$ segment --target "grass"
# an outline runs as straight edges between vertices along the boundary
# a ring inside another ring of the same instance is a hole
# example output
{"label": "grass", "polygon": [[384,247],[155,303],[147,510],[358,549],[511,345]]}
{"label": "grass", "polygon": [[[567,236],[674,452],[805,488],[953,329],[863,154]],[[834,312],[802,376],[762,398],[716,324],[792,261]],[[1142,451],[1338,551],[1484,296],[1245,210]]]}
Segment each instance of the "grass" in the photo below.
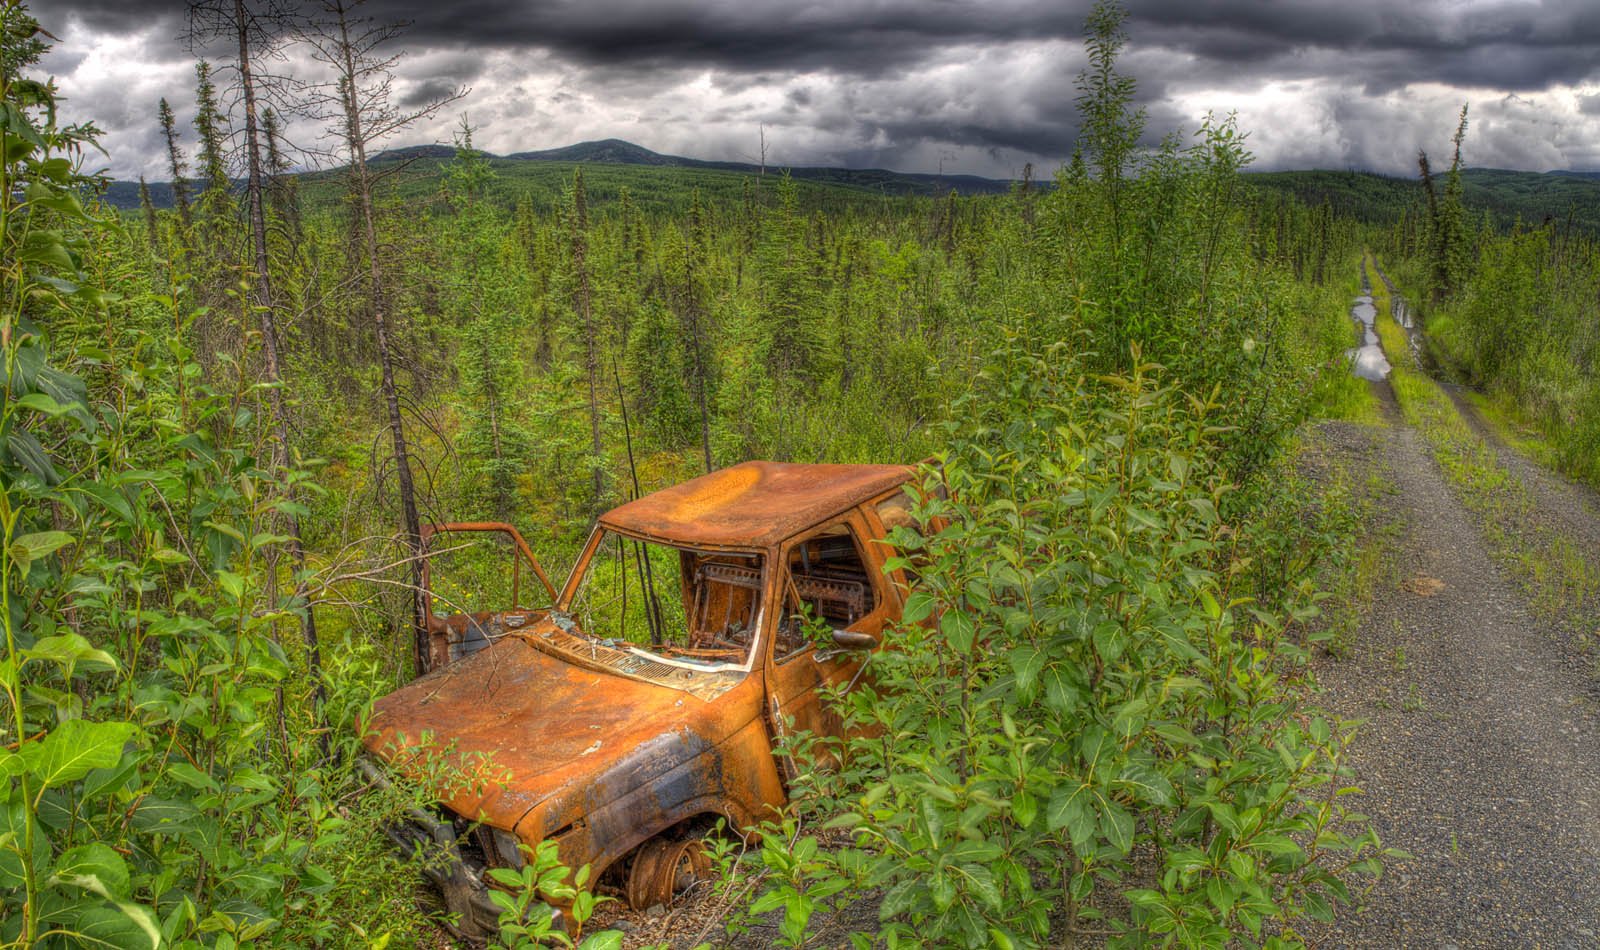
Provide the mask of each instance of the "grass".
{"label": "grass", "polygon": [[1359,423],[1367,425],[1382,426],[1387,424],[1382,416],[1378,401],[1373,395],[1368,382],[1349,373],[1320,385],[1314,405],[1314,414],[1321,418]]}
{"label": "grass", "polygon": [[1315,380],[1312,404],[1312,415],[1319,418],[1379,426],[1386,425],[1377,399],[1367,381],[1354,375],[1345,354],[1356,340],[1355,324],[1350,314],[1350,298],[1360,291],[1352,281],[1349,297],[1339,297],[1337,305],[1330,296],[1328,305],[1322,308],[1324,322],[1317,329],[1318,344],[1327,355],[1325,370]]}
{"label": "grass", "polygon": [[1499,464],[1495,451],[1477,435],[1459,413],[1447,394],[1414,363],[1404,330],[1389,317],[1388,293],[1380,287],[1375,292],[1375,300],[1381,299],[1377,329],[1393,369],[1391,380],[1405,420],[1422,434],[1458,500],[1474,514],[1491,550],[1522,588],[1534,610],[1542,619],[1567,623],[1580,633],[1593,624],[1594,606],[1600,602],[1600,568],[1589,564],[1568,539],[1539,518],[1537,501],[1517,476]]}
{"label": "grass", "polygon": [[1364,479],[1353,478],[1347,466],[1335,459],[1319,493],[1320,524],[1336,536],[1329,549],[1334,553],[1325,561],[1318,587],[1327,593],[1318,640],[1329,655],[1343,659],[1354,653],[1360,622],[1370,611],[1377,591],[1398,583],[1399,567],[1397,555],[1404,524],[1384,501],[1398,491],[1391,481],[1377,472],[1369,472]]}
{"label": "grass", "polygon": [[1508,394],[1489,395],[1465,389],[1465,396],[1504,443],[1547,468],[1558,471],[1562,469],[1562,461],[1555,447],[1538,426]]}

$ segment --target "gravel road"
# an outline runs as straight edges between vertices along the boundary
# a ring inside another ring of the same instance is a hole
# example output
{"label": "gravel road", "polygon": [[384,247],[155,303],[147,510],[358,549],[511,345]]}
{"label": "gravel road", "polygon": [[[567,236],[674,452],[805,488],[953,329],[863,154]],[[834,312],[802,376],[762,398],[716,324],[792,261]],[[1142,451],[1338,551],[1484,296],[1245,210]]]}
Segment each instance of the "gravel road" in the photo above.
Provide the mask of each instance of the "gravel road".
{"label": "gravel road", "polygon": [[[1391,425],[1383,429],[1330,422],[1321,429],[1330,450],[1377,471],[1397,489],[1390,502],[1406,527],[1399,551],[1399,583],[1378,592],[1347,660],[1328,660],[1319,672],[1330,709],[1365,722],[1352,753],[1367,812],[1386,845],[1408,851],[1413,859],[1392,861],[1385,876],[1354,910],[1346,909],[1316,947],[1442,948],[1499,947],[1600,948],[1600,697],[1591,681],[1565,661],[1558,639],[1535,620],[1517,587],[1502,575],[1469,512],[1455,499],[1420,436],[1393,412],[1392,394],[1383,394]],[[1574,505],[1561,516],[1582,516],[1584,509]],[[1600,519],[1584,527],[1600,532]]]}

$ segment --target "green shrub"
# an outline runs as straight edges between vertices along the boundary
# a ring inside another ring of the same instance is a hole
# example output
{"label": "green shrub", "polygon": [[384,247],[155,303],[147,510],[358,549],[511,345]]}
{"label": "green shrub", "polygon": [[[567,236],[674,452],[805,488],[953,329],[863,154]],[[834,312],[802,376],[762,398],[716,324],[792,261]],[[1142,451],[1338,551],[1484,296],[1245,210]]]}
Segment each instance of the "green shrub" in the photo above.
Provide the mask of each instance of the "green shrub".
{"label": "green shrub", "polygon": [[849,829],[852,844],[816,873],[882,892],[881,929],[859,945],[1038,946],[1072,934],[1104,934],[1112,946],[1292,945],[1299,920],[1330,920],[1335,904],[1349,900],[1349,875],[1379,873],[1379,845],[1363,818],[1348,811],[1341,762],[1352,727],[1303,704],[1306,653],[1285,630],[1313,612],[1302,601],[1279,615],[1244,597],[1246,543],[1221,517],[1214,404],[1187,398],[1160,382],[1159,368],[1137,362],[1126,377],[1086,378],[1063,346],[1039,355],[1003,350],[980,380],[984,395],[964,405],[974,422],[929,477],[919,515],[949,519],[949,527],[928,539],[902,528],[894,539],[920,577],[891,650],[875,656],[872,682],[845,698],[847,719],[864,733],[849,742],[839,775],[822,779],[813,800],[831,827]]}

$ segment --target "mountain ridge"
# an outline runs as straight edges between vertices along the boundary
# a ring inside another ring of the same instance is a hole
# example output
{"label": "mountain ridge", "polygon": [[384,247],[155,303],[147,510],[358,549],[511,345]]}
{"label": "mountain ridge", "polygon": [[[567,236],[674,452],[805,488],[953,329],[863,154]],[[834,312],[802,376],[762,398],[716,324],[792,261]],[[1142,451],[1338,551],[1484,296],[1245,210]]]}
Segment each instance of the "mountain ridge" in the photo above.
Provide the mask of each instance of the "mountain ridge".
{"label": "mountain ridge", "polygon": [[[797,180],[886,195],[943,195],[952,190],[965,195],[1004,193],[1015,185],[1014,181],[970,175],[945,175],[874,168],[762,165],[746,162],[708,160],[661,153],[621,139],[607,138],[540,150],[526,150],[501,155],[482,153],[495,165],[506,168],[571,165],[685,169],[751,175],[788,174]],[[1503,226],[1518,220],[1535,225],[1547,220],[1571,220],[1587,230],[1600,231],[1600,172],[1569,171],[1529,172],[1470,167],[1463,172],[1468,206],[1487,210]],[[1415,179],[1356,170],[1300,170],[1248,173],[1248,179],[1261,187],[1290,192],[1312,205],[1328,203],[1365,221],[1392,222],[1420,193]],[[406,162],[424,166],[449,162],[457,151],[452,145],[420,144],[387,149],[372,159],[377,166],[394,166]],[[116,208],[138,208],[138,185],[133,182],[112,182],[105,199]],[[155,206],[168,209],[173,203],[170,183],[154,182],[149,185]],[[337,169],[294,173],[302,179],[326,181]]]}
{"label": "mountain ridge", "polygon": [[[1011,180],[987,178],[973,175],[902,172],[879,168],[849,168],[830,166],[786,166],[697,159],[661,153],[615,138],[581,142],[552,149],[523,151],[500,155],[483,150],[482,154],[494,163],[519,163],[528,162],[585,165],[624,165],[663,168],[683,168],[749,174],[790,174],[794,179],[895,195],[941,195],[953,190],[965,195],[1006,193],[1013,185]],[[425,144],[388,148],[372,158],[372,165],[390,166],[405,162],[443,162],[451,160],[457,151],[453,145]],[[137,182],[112,181],[105,197],[108,203],[123,210],[139,207]],[[173,201],[170,182],[152,182],[148,184],[156,208],[171,208]],[[326,176],[331,170],[293,172],[294,177]]]}

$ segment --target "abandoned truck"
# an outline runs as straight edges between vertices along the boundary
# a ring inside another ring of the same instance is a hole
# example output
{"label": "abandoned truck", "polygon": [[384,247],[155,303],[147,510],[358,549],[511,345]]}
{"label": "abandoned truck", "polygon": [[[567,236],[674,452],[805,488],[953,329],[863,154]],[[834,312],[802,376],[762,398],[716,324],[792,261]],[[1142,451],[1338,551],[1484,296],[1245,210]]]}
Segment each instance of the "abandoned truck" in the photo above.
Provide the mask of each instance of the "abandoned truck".
{"label": "abandoned truck", "polygon": [[[426,530],[430,556],[424,579],[430,672],[376,703],[364,742],[389,768],[426,782],[443,758],[457,778],[425,785],[440,801],[438,813],[418,811],[396,837],[442,856],[428,870],[466,934],[491,932],[497,916],[485,889],[486,867],[520,867],[519,845],[555,840],[563,862],[619,889],[636,909],[667,901],[707,870],[698,837],[719,817],[732,829],[750,828],[783,805],[794,765],[773,751],[786,729],[835,734],[842,726],[820,694],[826,685],[852,685],[888,624],[900,617],[908,579],[902,571],[885,572],[888,530],[911,521],[908,466],[748,463],[715,472],[627,503],[600,517],[563,588],[556,591],[524,542],[508,524],[442,524]],[[498,537],[506,553],[488,581],[453,582],[443,576],[444,552],[460,552],[486,536]],[[481,603],[498,582],[501,603]]]}

